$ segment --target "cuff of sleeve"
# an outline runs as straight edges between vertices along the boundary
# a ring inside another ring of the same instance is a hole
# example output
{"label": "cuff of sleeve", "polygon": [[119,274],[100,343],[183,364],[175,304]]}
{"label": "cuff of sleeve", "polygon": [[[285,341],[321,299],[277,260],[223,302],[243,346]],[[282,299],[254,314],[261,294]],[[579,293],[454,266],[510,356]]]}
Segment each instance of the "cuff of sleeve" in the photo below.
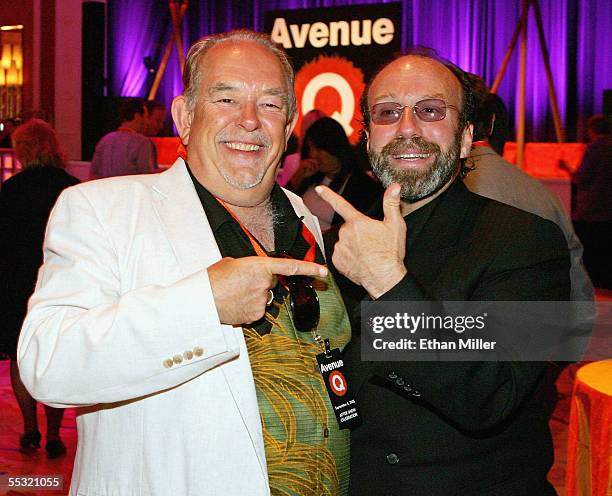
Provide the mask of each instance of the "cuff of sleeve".
{"label": "cuff of sleeve", "polygon": [[430,299],[426,292],[424,287],[418,282],[411,272],[408,272],[397,284],[388,291],[379,297],[376,301],[396,301],[420,299],[425,298]]}

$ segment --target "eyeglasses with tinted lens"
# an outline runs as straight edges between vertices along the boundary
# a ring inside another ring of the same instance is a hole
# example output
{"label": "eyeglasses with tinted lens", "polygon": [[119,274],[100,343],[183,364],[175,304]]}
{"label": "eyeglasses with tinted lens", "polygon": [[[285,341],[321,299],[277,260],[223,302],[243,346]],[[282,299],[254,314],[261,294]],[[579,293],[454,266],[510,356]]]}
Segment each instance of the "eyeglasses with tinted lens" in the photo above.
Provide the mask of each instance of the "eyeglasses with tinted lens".
{"label": "eyeglasses with tinted lens", "polygon": [[[277,275],[278,281],[288,290],[290,297],[290,306],[294,325],[297,330],[301,332],[308,332],[316,330],[320,317],[320,308],[318,296],[312,284],[312,278],[305,276],[287,276]],[[273,256],[280,258],[295,258],[285,252],[274,253]]]}
{"label": "eyeglasses with tinted lens", "polygon": [[373,105],[370,111],[371,120],[374,124],[383,125],[394,124],[400,120],[406,108],[410,108],[416,117],[423,122],[434,122],[443,120],[446,116],[446,109],[451,108],[457,111],[457,107],[447,104],[444,100],[438,99],[426,99],[418,102],[414,106],[408,105],[403,106],[394,102],[383,102]]}

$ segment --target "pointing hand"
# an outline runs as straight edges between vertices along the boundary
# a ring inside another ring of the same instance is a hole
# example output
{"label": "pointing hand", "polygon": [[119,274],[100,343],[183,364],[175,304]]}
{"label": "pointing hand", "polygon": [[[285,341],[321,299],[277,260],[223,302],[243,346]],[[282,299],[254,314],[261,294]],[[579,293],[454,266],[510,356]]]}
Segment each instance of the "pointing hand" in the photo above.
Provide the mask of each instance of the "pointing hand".
{"label": "pointing hand", "polygon": [[252,256],[236,259],[227,257],[210,266],[207,270],[217,310],[221,323],[232,325],[246,324],[257,321],[264,316],[269,296],[269,290],[274,288],[277,283],[276,275],[290,276],[297,275],[325,277],[328,269],[318,264],[299,260]]}
{"label": "pointing hand", "polygon": [[378,298],[398,283],[407,272],[404,262],[406,241],[406,225],[401,213],[400,188],[399,184],[392,184],[386,189],[383,199],[384,220],[380,221],[372,219],[358,211],[342,197],[325,186],[317,186],[316,191],[345,221],[339,231],[339,239],[334,248],[332,261],[337,270],[355,283],[361,285],[372,298]]}

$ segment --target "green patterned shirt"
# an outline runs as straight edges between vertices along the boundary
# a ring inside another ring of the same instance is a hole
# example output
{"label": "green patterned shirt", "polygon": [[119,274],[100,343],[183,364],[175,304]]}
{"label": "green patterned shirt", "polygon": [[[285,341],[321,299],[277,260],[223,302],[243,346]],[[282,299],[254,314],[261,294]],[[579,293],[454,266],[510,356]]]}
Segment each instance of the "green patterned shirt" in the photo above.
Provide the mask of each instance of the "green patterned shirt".
{"label": "green patterned shirt", "polygon": [[[271,495],[327,496],[347,495],[349,476],[349,431],[339,429],[323,380],[317,366],[316,355],[323,352],[322,345],[315,341],[313,333],[297,331],[293,325],[288,293],[280,284],[275,290],[275,300],[262,320],[243,328],[254,378],[263,432]],[[237,258],[256,254],[245,233],[232,217],[192,176],[193,181],[222,255]],[[325,280],[320,279],[312,280],[319,299],[321,314],[316,333],[330,340],[331,347],[343,349],[349,342],[351,333],[348,317],[337,286],[330,274]],[[310,246],[302,235],[302,223],[295,213],[288,199],[280,187],[275,186],[272,192],[272,201],[276,207],[279,220],[275,228],[275,246],[277,251],[284,251],[301,260]],[[325,260],[317,246],[316,261],[321,263]]]}

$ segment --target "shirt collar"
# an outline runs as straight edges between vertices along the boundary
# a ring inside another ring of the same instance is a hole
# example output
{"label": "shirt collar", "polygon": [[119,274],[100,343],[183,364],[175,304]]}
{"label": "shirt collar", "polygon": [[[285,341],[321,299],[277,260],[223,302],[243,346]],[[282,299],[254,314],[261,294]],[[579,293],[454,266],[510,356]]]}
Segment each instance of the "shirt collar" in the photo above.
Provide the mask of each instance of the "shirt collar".
{"label": "shirt collar", "polygon": [[[280,186],[276,182],[271,192],[271,200],[274,206],[277,217],[277,221],[275,224],[275,250],[278,252],[283,251],[290,252],[298,236],[301,226],[301,218],[297,216],[288,198]],[[204,210],[213,233],[217,236],[221,228],[227,223],[236,224],[236,222],[231,215],[197,179],[193,174],[187,162],[186,166]]]}

